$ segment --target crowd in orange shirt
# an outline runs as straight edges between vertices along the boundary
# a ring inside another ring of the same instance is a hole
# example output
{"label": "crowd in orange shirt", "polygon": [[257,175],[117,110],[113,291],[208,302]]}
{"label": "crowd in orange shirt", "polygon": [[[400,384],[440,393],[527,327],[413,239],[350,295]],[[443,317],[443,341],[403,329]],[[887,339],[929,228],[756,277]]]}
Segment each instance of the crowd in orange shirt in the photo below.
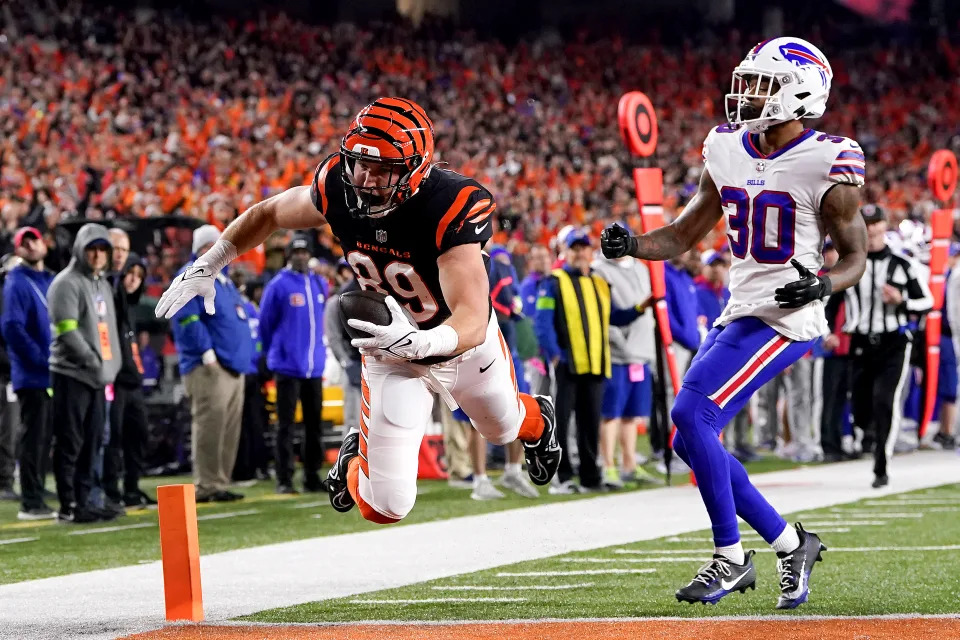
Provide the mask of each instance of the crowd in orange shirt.
{"label": "crowd in orange shirt", "polygon": [[[616,37],[561,39],[549,34],[513,47],[434,23],[419,31],[404,23],[329,27],[309,26],[277,15],[247,22],[218,17],[192,22],[172,13],[123,13],[71,1],[40,28],[23,13],[28,3],[12,6],[17,29],[3,31],[0,85],[0,213],[7,234],[25,221],[49,229],[68,217],[190,216],[222,226],[253,203],[288,187],[308,181],[317,162],[336,149],[341,133],[358,108],[380,95],[407,95],[425,106],[436,124],[438,159],[490,186],[515,243],[546,242],[567,222],[601,227],[608,220],[636,216],[630,162],[618,135],[616,101],[626,90],[641,89],[651,96],[661,121],[657,163],[665,172],[667,214],[683,205],[697,184],[703,136],[723,118],[721,104],[731,70],[754,41],[746,37],[702,38],[699,45],[631,43]],[[931,207],[924,184],[924,167],[932,149],[958,144],[960,126],[960,50],[945,40],[924,45],[889,42],[854,50],[824,45],[836,73],[827,116],[812,127],[857,138],[868,157],[866,200],[882,203],[898,215],[922,217]],[[263,268],[263,253],[247,256],[254,268]],[[335,255],[334,240],[323,239]]]}

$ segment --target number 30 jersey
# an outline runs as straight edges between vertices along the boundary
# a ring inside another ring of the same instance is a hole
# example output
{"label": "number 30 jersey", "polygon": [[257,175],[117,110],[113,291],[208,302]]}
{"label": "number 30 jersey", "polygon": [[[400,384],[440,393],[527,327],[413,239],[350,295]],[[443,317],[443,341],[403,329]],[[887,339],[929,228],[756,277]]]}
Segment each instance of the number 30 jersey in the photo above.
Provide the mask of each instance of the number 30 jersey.
{"label": "number 30 jersey", "polygon": [[822,200],[831,187],[841,183],[860,187],[864,184],[865,160],[860,146],[849,138],[833,136],[809,129],[773,153],[765,156],[760,150],[757,134],[724,124],[711,131],[704,142],[703,154],[705,165],[721,195],[732,259],[730,273],[730,301],[715,325],[723,326],[740,317],[757,317],[786,337],[804,342],[827,333],[823,302],[818,300],[797,309],[780,309],[774,299],[774,290],[800,278],[790,261],[795,259],[816,274],[822,266],[822,249],[825,232],[820,210]]}
{"label": "number 30 jersey", "polygon": [[322,214],[341,243],[345,258],[353,270],[362,289],[373,290],[392,296],[411,313],[421,329],[431,329],[444,322],[452,314],[442,294],[437,261],[440,255],[456,245],[487,242],[492,236],[492,213],[497,209],[493,196],[476,181],[455,172],[434,166],[415,194],[388,214],[378,219],[353,217],[347,205],[347,195],[341,175],[339,154],[333,154],[318,166],[311,187],[312,202]]}

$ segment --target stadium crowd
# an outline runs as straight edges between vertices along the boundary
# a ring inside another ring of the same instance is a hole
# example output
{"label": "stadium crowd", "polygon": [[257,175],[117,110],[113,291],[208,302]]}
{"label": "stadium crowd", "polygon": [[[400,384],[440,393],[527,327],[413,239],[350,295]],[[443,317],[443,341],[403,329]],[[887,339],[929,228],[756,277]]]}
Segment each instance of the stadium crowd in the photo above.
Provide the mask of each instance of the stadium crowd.
{"label": "stadium crowd", "polygon": [[[51,14],[12,4],[1,35],[0,254],[12,255],[4,293],[4,337],[15,298],[33,314],[49,312],[55,335],[33,335],[37,350],[13,355],[35,368],[12,384],[22,403],[20,417],[7,417],[6,435],[40,419],[32,412],[52,384],[41,384],[51,346],[71,332],[46,299],[53,271],[63,272],[71,255],[85,270],[112,276],[111,308],[96,309],[88,346],[134,361],[149,347],[120,304],[139,302],[141,287],[125,277],[140,270],[148,301],[228,223],[254,202],[309,179],[317,162],[332,151],[357,109],[379,95],[405,95],[424,105],[437,126],[437,159],[489,186],[497,199],[499,231],[494,238],[491,284],[501,324],[516,324],[515,358],[529,385],[545,392],[562,353],[545,353],[552,340],[538,300],[540,282],[574,255],[580,263],[602,227],[615,219],[638,228],[633,182],[615,117],[618,96],[637,88],[651,95],[661,121],[657,163],[664,171],[667,216],[678,211],[694,191],[699,177],[703,136],[724,117],[720,104],[730,71],[753,42],[740,35],[669,45],[546,33],[515,48],[429,20],[417,29],[401,21],[368,25],[310,26],[278,15],[241,21],[214,16],[198,22],[175,12],[127,12],[70,1]],[[319,390],[324,364],[273,361],[258,332],[263,290],[289,270],[311,273],[328,299],[350,280],[348,269],[339,269],[337,240],[324,230],[296,239],[281,234],[241,258],[234,279],[219,283],[239,302],[228,333],[206,327],[202,307],[177,319],[172,330],[180,374],[188,382],[198,366],[218,365],[217,383],[235,394],[230,406],[194,422],[192,452],[206,451],[197,490],[202,499],[233,500],[243,497],[230,490],[235,462],[248,477],[266,477],[263,406],[249,406],[268,377],[285,390],[277,450],[279,492],[294,492],[290,430],[301,389]],[[880,206],[895,233],[904,219],[924,224],[934,206],[925,188],[924,171],[932,150],[960,145],[960,83],[960,48],[945,39],[934,44],[905,41],[830,50],[835,76],[829,112],[815,127],[858,139],[868,159],[864,202]],[[98,476],[107,495],[75,520],[104,519],[153,500],[137,487],[141,453],[115,424],[113,447],[97,458],[106,407],[95,402],[78,414],[76,451],[63,453],[63,433],[54,448],[61,512],[80,505]],[[569,472],[551,491],[561,493],[656,480],[631,458],[614,463],[615,443],[631,448],[629,434],[650,429],[653,456],[663,456],[664,424],[647,423],[656,375],[649,312],[640,318],[648,339],[639,354],[624,347],[622,392],[637,399],[603,399],[598,431],[570,451],[602,456],[605,476],[575,484]],[[747,461],[763,448],[803,462],[859,455],[848,417],[831,402],[831,435],[844,430],[850,437],[844,446],[820,446],[821,415],[812,407],[778,416],[776,392],[752,420],[746,415],[728,446]],[[725,302],[726,238],[719,228],[701,248],[667,267],[672,329],[681,350],[693,351]],[[142,261],[115,260],[123,237],[103,231],[77,249],[64,229],[70,221],[133,223],[169,215],[205,224],[185,242],[147,243]],[[37,481],[49,465],[50,435],[41,429],[27,437],[27,487],[24,491],[24,444],[0,446],[0,497],[22,499],[24,518],[51,516]],[[478,499],[497,497],[485,474],[484,455],[467,456],[451,468],[452,482],[466,482]],[[50,360],[52,375],[78,380],[71,367],[94,369],[83,346],[67,345]],[[87,382],[116,406],[117,372],[105,367]],[[319,455],[314,444],[304,444],[305,489],[318,490]],[[331,347],[331,366],[349,388],[357,364]],[[449,438],[475,450],[483,444],[452,433],[464,417],[439,416]],[[318,437],[318,408],[301,401],[311,437]],[[12,462],[19,456],[22,497],[14,492]],[[136,362],[136,386],[157,379]],[[113,265],[97,265],[99,245],[108,245]],[[836,389],[807,381],[822,400]],[[251,342],[241,356],[229,352],[240,337]],[[76,459],[92,450],[89,467],[75,472]],[[647,303],[644,285],[638,284],[634,306]],[[209,433],[231,432],[212,445]],[[953,446],[948,424],[941,445]],[[509,488],[530,496],[522,482]],[[107,316],[118,318],[112,335]]]}

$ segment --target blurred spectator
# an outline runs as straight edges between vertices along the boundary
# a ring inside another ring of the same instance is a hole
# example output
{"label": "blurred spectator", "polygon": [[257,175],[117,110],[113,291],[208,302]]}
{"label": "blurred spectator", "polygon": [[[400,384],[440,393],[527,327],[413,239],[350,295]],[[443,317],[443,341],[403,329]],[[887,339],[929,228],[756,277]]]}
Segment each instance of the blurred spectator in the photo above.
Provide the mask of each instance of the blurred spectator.
{"label": "blurred spectator", "polygon": [[[0,335],[0,383],[3,387],[0,397],[0,501],[21,501],[21,496],[14,491],[15,471],[18,453],[18,432],[17,421],[14,415],[16,406],[9,396],[8,387],[11,377],[11,364],[6,343]],[[3,258],[3,263],[0,267],[0,284],[6,280],[8,269],[13,269],[19,258],[15,255],[11,254]]]}
{"label": "blurred spectator", "polygon": [[161,372],[160,360],[156,352],[150,344],[150,334],[146,331],[140,331],[138,342],[141,361],[143,369],[143,385],[144,395],[148,396],[155,390],[158,385]]}
{"label": "blurred spectator", "polygon": [[124,272],[128,267],[128,258],[130,255],[130,239],[128,235],[124,230],[117,228],[110,228],[108,232],[110,241],[112,246],[112,265],[111,270],[113,275],[117,276],[117,280],[122,278],[121,272]]}
{"label": "blurred spectator", "polygon": [[[139,255],[129,251],[129,239],[121,230],[111,229],[110,236],[114,243],[113,264],[117,265],[117,252],[124,257],[124,262],[115,274],[114,295],[121,346],[121,366],[113,386],[113,399],[109,408],[110,437],[105,454],[103,472],[104,493],[111,504],[121,504],[126,507],[147,507],[156,504],[156,500],[141,490],[139,484],[144,464],[144,450],[148,437],[148,426],[143,384],[143,368],[140,356],[135,319],[135,310],[143,293],[146,265]],[[118,485],[123,475],[123,491]]]}
{"label": "blurred spectator", "polygon": [[[512,257],[506,249],[500,246],[488,247],[490,256],[488,267],[489,288],[492,304],[501,334],[513,361],[513,369],[520,374],[515,376],[519,393],[529,393],[530,387],[523,375],[523,365],[518,353],[518,324],[523,321],[522,311],[522,303],[519,293],[519,279],[512,263]],[[517,440],[504,446],[505,452],[505,463],[504,472],[500,480],[501,485],[524,497],[536,498],[539,494],[522,471],[523,443]],[[486,443],[477,431],[480,440],[476,446],[481,449],[485,460],[486,452]],[[474,474],[475,488],[479,478],[475,469]]]}
{"label": "blurred spectator", "polygon": [[288,246],[289,265],[272,278],[264,290],[261,307],[260,333],[269,370],[275,374],[277,391],[277,407],[278,425],[275,450],[277,494],[297,493],[293,485],[294,464],[293,441],[294,418],[298,401],[301,406],[304,432],[301,457],[303,465],[304,491],[317,492],[323,490],[318,473],[323,460],[321,441],[321,418],[323,391],[322,378],[326,357],[324,342],[324,307],[328,294],[328,282],[308,269],[310,254],[310,240],[308,235],[297,233]]}
{"label": "blurred spectator", "polygon": [[81,227],[74,242],[73,257],[68,267],[54,278],[47,293],[50,321],[55,333],[49,361],[53,391],[54,432],[55,440],[53,463],[60,503],[59,520],[63,522],[80,523],[113,518],[117,514],[111,510],[102,510],[86,505],[92,485],[92,469],[95,453],[100,449],[106,418],[105,386],[113,383],[121,365],[121,350],[113,293],[105,276],[109,267],[110,245],[107,230],[99,224],[87,223]]}
{"label": "blurred spectator", "polygon": [[[850,335],[843,331],[846,321],[846,305],[844,292],[838,292],[830,296],[826,303],[825,311],[829,332],[815,349],[815,355],[822,359],[822,382],[819,391],[815,388],[814,392],[822,395],[821,428],[821,446],[825,462],[838,462],[848,457],[852,452],[845,452],[842,445],[844,429],[847,423],[851,368],[850,357]],[[824,273],[829,272],[838,261],[838,254],[832,242],[827,241],[824,246]]]}
{"label": "blurred spectator", "polygon": [[[620,308],[636,307],[644,312],[627,326],[609,328],[610,356],[612,364],[611,377],[605,382],[601,409],[603,420],[600,433],[601,451],[605,469],[604,484],[611,488],[622,488],[625,482],[654,483],[654,477],[637,465],[636,444],[639,427],[645,432],[652,405],[652,382],[650,365],[656,359],[653,313],[646,313],[652,303],[649,271],[643,262],[630,257],[615,260],[599,259],[593,263],[593,270],[610,284],[612,306]],[[615,460],[615,451],[619,443],[623,462],[618,466]]]}
{"label": "blurred spectator", "polygon": [[24,227],[14,235],[14,245],[19,263],[6,273],[3,291],[2,331],[10,361],[12,385],[18,399],[20,431],[18,444],[22,501],[18,520],[34,520],[54,518],[56,514],[44,501],[44,488],[50,457],[51,445],[49,356],[51,339],[50,320],[47,305],[47,292],[55,275],[43,266],[47,248],[38,230],[31,227]]}
{"label": "blurred spectator", "polygon": [[[699,311],[697,294],[694,279],[700,273],[700,256],[696,250],[690,250],[664,263],[665,294],[677,370],[681,378],[685,372],[702,339],[698,320]],[[652,420],[651,437],[654,457],[661,458],[663,454],[660,448],[665,446],[669,425]],[[688,466],[677,456],[671,456],[671,473],[678,474],[688,471]],[[664,375],[665,396],[672,399],[676,395],[670,375]],[[658,464],[658,471],[666,473],[665,463],[661,460]]]}
{"label": "blurred spectator", "polygon": [[344,434],[351,429],[359,430],[359,415],[361,404],[361,356],[359,350],[351,345],[351,339],[340,319],[339,295],[347,292],[360,290],[353,271],[345,259],[337,263],[336,278],[337,288],[326,302],[323,319],[324,333],[330,351],[339,364],[343,372],[343,416]]}
{"label": "blurred spectator", "polygon": [[245,380],[241,430],[236,463],[231,477],[235,482],[244,483],[269,478],[268,471],[269,457],[264,438],[264,434],[267,422],[265,399],[262,387],[270,378],[269,373],[266,369],[265,356],[260,335],[260,314],[259,305],[262,286],[260,282],[249,280],[245,270],[232,264],[230,274],[231,280],[241,295],[253,343],[250,362],[244,373]]}
{"label": "blurred spectator", "polygon": [[[551,251],[545,246],[541,244],[536,244],[531,247],[527,257],[527,275],[520,285],[519,293],[522,303],[523,316],[532,322],[536,315],[537,292],[543,278],[549,275],[553,258]],[[523,370],[533,395],[550,395],[550,379],[544,359],[539,352],[536,356],[527,359],[524,363]]]}
{"label": "blurred spectator", "polygon": [[941,448],[951,450],[956,448],[954,429],[957,418],[956,406],[958,385],[958,381],[957,340],[960,336],[960,269],[956,266],[960,260],[960,243],[951,243],[950,249],[949,268],[946,278],[946,283],[943,306],[942,333],[940,355],[939,387],[938,394],[940,398],[939,430],[933,439]]}
{"label": "blurred spectator", "polygon": [[[237,289],[224,274],[218,274],[215,284],[215,315],[207,315],[202,298],[193,298],[170,320],[179,355],[179,370],[184,379],[186,395],[191,399],[193,472],[198,502],[224,502],[242,499],[243,495],[229,491],[233,468],[236,462],[241,425],[245,381],[241,374],[248,369],[253,347],[243,302]],[[220,236],[219,230],[211,225],[203,225],[193,232],[192,250],[195,258],[205,254]]]}
{"label": "blurred spectator", "polygon": [[[619,326],[627,325],[641,315],[641,308],[618,309],[611,306],[609,284],[600,276],[592,273],[593,248],[589,237],[585,231],[577,229],[566,235],[563,268],[544,279],[538,292],[536,326],[538,340],[555,373],[558,440],[563,450],[556,483],[549,488],[550,494],[565,494],[602,489],[602,479],[598,464],[599,426],[604,381],[612,375],[608,329],[610,323]],[[569,454],[568,427],[570,418],[575,412],[576,420],[580,486],[573,484],[573,470]],[[582,317],[580,309],[586,310],[586,318]]]}

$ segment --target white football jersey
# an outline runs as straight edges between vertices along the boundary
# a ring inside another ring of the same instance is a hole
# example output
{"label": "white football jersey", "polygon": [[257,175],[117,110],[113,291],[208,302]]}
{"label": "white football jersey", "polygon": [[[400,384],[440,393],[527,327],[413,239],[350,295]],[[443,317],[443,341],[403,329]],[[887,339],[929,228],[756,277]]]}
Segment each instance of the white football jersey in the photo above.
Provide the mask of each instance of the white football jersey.
{"label": "white football jersey", "polygon": [[703,154],[706,167],[722,197],[732,258],[730,274],[730,301],[715,326],[725,325],[737,318],[748,316],[757,317],[786,337],[796,340],[811,340],[827,332],[823,301],[815,301],[799,309],[780,309],[774,299],[774,290],[800,278],[790,261],[794,258],[815,274],[822,268],[822,249],[825,232],[819,206],[827,191],[836,184],[864,185],[865,157],[858,143],[848,138],[830,135],[809,129],[783,147],[766,156],[759,149],[757,134],[724,124],[711,131],[704,142]]}

